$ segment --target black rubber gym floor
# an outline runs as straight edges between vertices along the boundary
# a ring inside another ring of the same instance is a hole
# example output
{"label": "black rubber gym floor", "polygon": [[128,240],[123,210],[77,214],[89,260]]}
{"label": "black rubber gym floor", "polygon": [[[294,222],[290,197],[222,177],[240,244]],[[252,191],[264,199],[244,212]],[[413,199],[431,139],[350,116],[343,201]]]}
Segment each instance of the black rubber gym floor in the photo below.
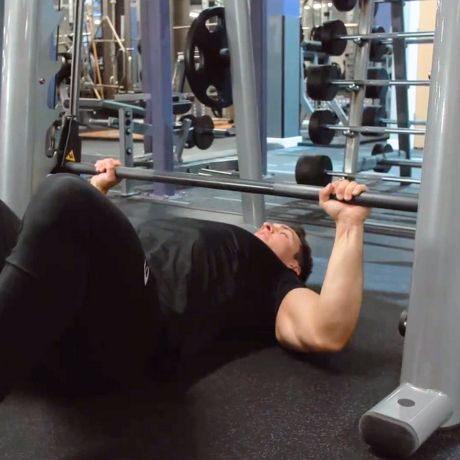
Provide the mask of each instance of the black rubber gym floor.
{"label": "black rubber gym floor", "polygon": [[[358,422],[361,415],[398,386],[403,341],[397,330],[400,311],[408,305],[414,241],[410,238],[367,233],[365,248],[365,292],[363,309],[358,329],[350,346],[340,354],[302,356],[286,352],[274,344],[255,343],[239,337],[218,344],[206,354],[183,364],[177,376],[169,381],[144,383],[137,391],[114,393],[106,396],[69,399],[47,393],[27,382],[0,403],[0,460],[220,460],[260,459],[283,460],[352,460],[384,458],[369,450],[359,437]],[[135,224],[153,214],[179,214],[235,222],[240,205],[237,194],[218,195],[213,191],[179,193],[175,200],[176,207],[141,199],[114,199]],[[314,254],[315,268],[308,286],[319,290],[332,244],[333,229],[306,224]],[[413,458],[444,460],[460,458],[460,429],[435,434]],[[280,198],[269,197],[269,217],[289,221],[302,220],[309,212],[314,220],[320,214],[306,204],[292,203]],[[279,154],[277,167],[282,175],[285,167],[292,167],[296,156]],[[386,214],[377,216],[384,221],[413,222],[412,216]]]}
{"label": "black rubber gym floor", "polygon": [[[400,311],[407,306],[413,250],[412,239],[369,234],[366,238],[365,259],[366,285],[363,309],[358,329],[348,350],[335,355],[301,356],[284,351],[274,344],[257,343],[238,338],[220,343],[206,354],[184,363],[178,375],[170,381],[147,383],[137,390],[97,397],[72,399],[53,396],[29,384],[11,394],[0,406],[0,458],[6,460],[132,460],[301,459],[379,459],[360,439],[357,426],[360,415],[398,386],[403,341],[396,330]],[[413,458],[418,459],[460,459],[460,430],[435,434]],[[332,242],[333,231],[327,228],[309,227],[310,240],[314,249],[316,267],[309,286],[315,289],[320,286]],[[135,222],[147,213],[168,212],[164,206],[150,203],[120,201],[120,205]]]}

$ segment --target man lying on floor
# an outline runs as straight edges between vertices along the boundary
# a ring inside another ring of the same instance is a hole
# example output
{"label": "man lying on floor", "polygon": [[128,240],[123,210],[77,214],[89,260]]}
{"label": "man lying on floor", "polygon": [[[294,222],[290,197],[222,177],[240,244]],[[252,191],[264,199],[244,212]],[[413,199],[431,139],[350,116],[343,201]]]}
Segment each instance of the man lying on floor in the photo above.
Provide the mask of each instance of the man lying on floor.
{"label": "man lying on floor", "polygon": [[[65,386],[97,386],[101,388],[130,382],[144,375],[156,362],[176,360],[201,351],[222,333],[234,333],[237,338],[242,330],[257,334],[267,332],[284,347],[300,352],[333,352],[341,350],[349,342],[357,323],[362,300],[363,283],[362,262],[364,221],[369,214],[369,209],[346,203],[366,190],[365,186],[343,180],[328,185],[320,193],[320,206],[336,221],[336,237],[321,293],[317,294],[304,286],[312,266],[310,249],[301,230],[281,224],[264,223],[254,235],[236,226],[184,218],[151,219],[135,230],[126,217],[104,194],[118,182],[114,172],[119,162],[107,158],[95,164],[100,175],[92,177],[91,185],[77,176],[60,174],[48,177],[31,201],[22,222],[1,202],[0,209],[0,394],[5,395],[19,379],[24,377],[40,364]],[[331,193],[342,201],[330,200]]]}

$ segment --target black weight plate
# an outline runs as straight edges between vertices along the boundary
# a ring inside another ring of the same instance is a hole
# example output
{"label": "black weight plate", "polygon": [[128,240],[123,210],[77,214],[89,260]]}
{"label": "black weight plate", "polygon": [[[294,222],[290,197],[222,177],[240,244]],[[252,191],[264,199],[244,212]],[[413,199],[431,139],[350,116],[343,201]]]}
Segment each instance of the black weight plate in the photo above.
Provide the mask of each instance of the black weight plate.
{"label": "black weight plate", "polygon": [[334,99],[340,89],[339,85],[331,84],[331,81],[340,79],[340,69],[335,65],[321,65],[319,66],[310,66],[307,70],[307,95],[314,100],[322,100],[329,101]]}
{"label": "black weight plate", "polygon": [[[389,87],[385,86],[367,86],[366,88],[365,97],[372,99],[383,99]],[[388,72],[385,68],[379,67],[372,67],[368,69],[367,78],[370,80],[389,80],[389,76]]]}
{"label": "black weight plate", "polygon": [[389,78],[389,74],[387,70],[383,67],[370,67],[368,70],[368,78],[371,79],[384,80],[388,80]]}
{"label": "black weight plate", "polygon": [[[232,105],[232,94],[230,60],[225,22],[225,13],[223,7],[214,7],[205,10],[194,20],[188,32],[184,54],[185,74],[193,92],[200,102],[211,108],[220,110]],[[196,51],[199,55],[198,63],[194,60]]]}
{"label": "black weight plate", "polygon": [[356,6],[357,0],[333,0],[333,3],[335,7],[338,11],[345,12],[350,11]]}
{"label": "black weight plate", "polygon": [[372,105],[368,106],[363,109],[362,126],[383,126],[386,124],[381,120],[387,117],[386,111],[384,107],[379,105]]}
{"label": "black weight plate", "polygon": [[196,124],[197,117],[193,115],[189,114],[189,115],[182,116],[179,121],[182,122],[186,119],[191,120],[191,123],[189,132],[187,136],[187,139],[184,145],[185,148],[189,149],[195,147],[196,143],[195,144],[194,128]]}
{"label": "black weight plate", "polygon": [[[370,61],[377,62],[381,62],[385,56],[390,50],[390,48],[379,40],[372,40],[370,46]],[[372,33],[385,33],[385,29],[381,26],[376,26],[372,28]]]}
{"label": "black weight plate", "polygon": [[209,115],[205,115],[197,118],[194,127],[193,135],[196,146],[200,149],[203,150],[210,148],[214,141],[214,134],[213,132],[214,128],[214,124],[212,119]]}
{"label": "black weight plate", "polygon": [[363,111],[362,120],[362,126],[382,126],[386,125],[381,121],[387,117],[386,111],[384,107],[379,105],[371,105],[364,107]]}
{"label": "black weight plate", "polygon": [[323,155],[317,155],[311,156],[307,155],[299,158],[296,165],[295,172],[295,176],[297,184],[324,186],[330,183],[333,178],[327,174],[327,171],[332,171],[333,167],[330,157]]}
{"label": "black weight plate", "polygon": [[[371,155],[373,156],[376,155],[382,155],[382,153],[385,158],[385,154],[394,152],[393,151],[392,145],[388,144],[378,143],[373,147]],[[388,165],[380,165],[376,167],[375,166],[374,171],[380,173],[388,173],[392,166]]]}
{"label": "black weight plate", "polygon": [[309,122],[309,135],[311,140],[314,144],[323,145],[329,145],[332,141],[336,132],[326,127],[326,125],[334,125],[338,123],[338,118],[336,114],[330,110],[316,110],[311,116]]}
{"label": "black weight plate", "polygon": [[347,30],[343,21],[337,20],[325,22],[322,26],[318,27],[312,31],[312,39],[321,42],[323,50],[326,54],[334,56],[339,56],[343,54],[347,45],[347,40],[343,40],[338,37],[347,35]]}

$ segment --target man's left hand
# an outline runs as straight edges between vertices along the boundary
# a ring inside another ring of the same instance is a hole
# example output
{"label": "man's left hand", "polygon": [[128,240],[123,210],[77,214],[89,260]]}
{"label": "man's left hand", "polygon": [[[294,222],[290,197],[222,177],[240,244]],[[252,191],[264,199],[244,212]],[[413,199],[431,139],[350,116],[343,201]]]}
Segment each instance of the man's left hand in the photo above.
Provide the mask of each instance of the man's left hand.
{"label": "man's left hand", "polygon": [[91,178],[91,184],[103,193],[107,193],[109,189],[121,182],[121,180],[116,176],[115,171],[117,167],[121,166],[121,161],[109,158],[105,158],[107,159],[100,160],[95,163],[95,169],[99,173]]}

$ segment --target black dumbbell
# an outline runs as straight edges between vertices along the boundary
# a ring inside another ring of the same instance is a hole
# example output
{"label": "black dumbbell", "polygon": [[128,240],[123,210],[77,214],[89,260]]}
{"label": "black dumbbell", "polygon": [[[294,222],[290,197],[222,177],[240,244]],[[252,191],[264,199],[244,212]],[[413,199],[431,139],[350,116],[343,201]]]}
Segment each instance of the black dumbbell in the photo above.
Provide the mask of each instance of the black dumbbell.
{"label": "black dumbbell", "polygon": [[297,184],[324,186],[331,182],[332,178],[327,172],[332,171],[333,167],[331,159],[325,155],[305,155],[298,159],[295,170],[295,176]]}
{"label": "black dumbbell", "polygon": [[338,37],[347,35],[347,31],[344,21],[336,20],[326,22],[322,25],[313,29],[311,35],[312,40],[321,42],[323,50],[326,54],[334,56],[339,56],[343,54],[347,45],[347,41]]}
{"label": "black dumbbell", "polygon": [[357,0],[333,0],[333,3],[335,7],[338,11],[344,12],[351,11],[356,5],[357,4]]}

